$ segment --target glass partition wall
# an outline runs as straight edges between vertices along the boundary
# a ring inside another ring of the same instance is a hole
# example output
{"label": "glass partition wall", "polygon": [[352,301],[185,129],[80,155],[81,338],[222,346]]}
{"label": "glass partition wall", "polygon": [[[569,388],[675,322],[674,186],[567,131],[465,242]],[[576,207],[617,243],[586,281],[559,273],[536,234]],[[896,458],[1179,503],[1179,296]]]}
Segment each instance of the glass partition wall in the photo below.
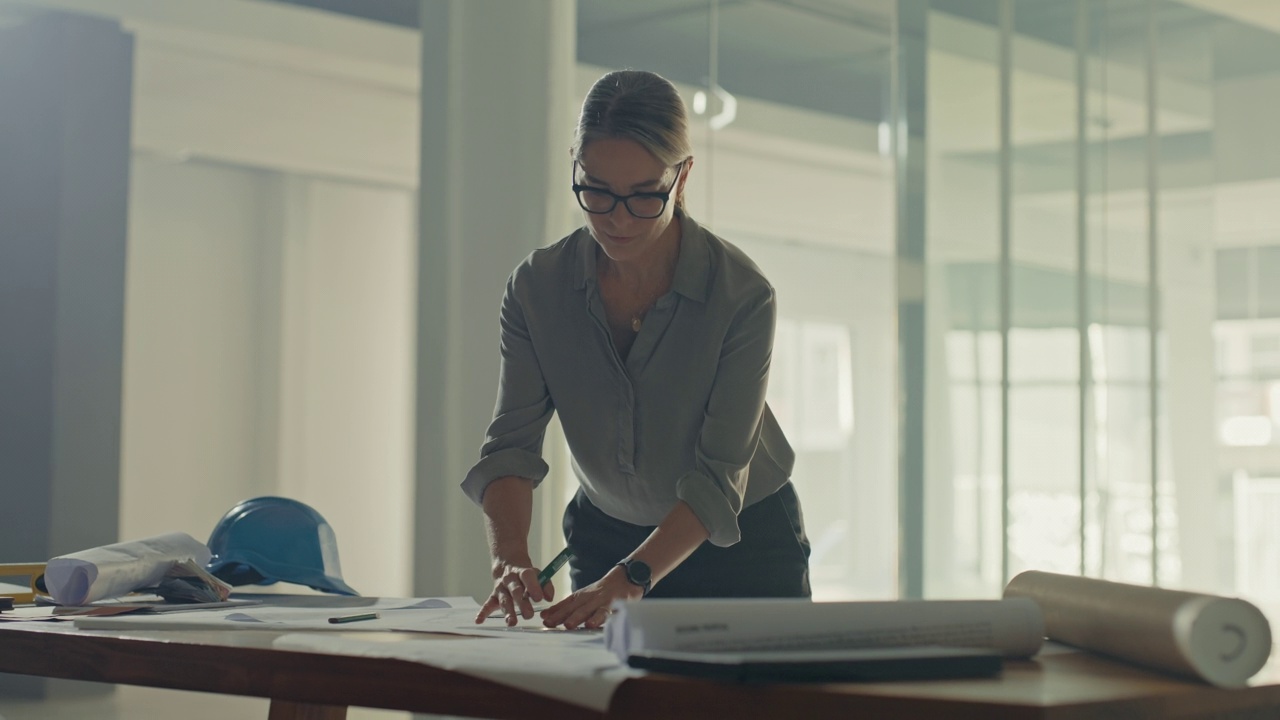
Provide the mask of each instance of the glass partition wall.
{"label": "glass partition wall", "polygon": [[1246,595],[1267,608],[1280,598],[1267,563],[1280,555],[1280,544],[1267,519],[1277,496],[1270,369],[1265,358],[1274,323],[1257,290],[1268,285],[1264,257],[1278,235],[1273,210],[1280,157],[1264,127],[1275,120],[1280,8],[1257,8],[1252,16],[1221,17],[1212,3],[1154,0],[920,2],[928,8],[927,158],[929,365],[926,414],[925,596],[937,597],[996,595],[1011,576],[1025,569],[1042,569],[1131,582]]}
{"label": "glass partition wall", "polygon": [[1280,295],[1268,281],[1280,274],[1280,149],[1271,134],[1280,109],[1280,8],[1261,3],[1223,15],[1212,0],[773,0],[755,2],[579,0],[578,50],[581,91],[608,68],[649,67],[677,81],[695,117],[697,163],[689,188],[690,212],[753,257],[778,288],[780,316],[769,400],[799,454],[795,476],[814,545],[814,590],[819,599],[997,596],[1011,575],[1030,568],[1245,595],[1265,606],[1280,603],[1280,584],[1269,580],[1280,545],[1272,519],[1280,508]]}

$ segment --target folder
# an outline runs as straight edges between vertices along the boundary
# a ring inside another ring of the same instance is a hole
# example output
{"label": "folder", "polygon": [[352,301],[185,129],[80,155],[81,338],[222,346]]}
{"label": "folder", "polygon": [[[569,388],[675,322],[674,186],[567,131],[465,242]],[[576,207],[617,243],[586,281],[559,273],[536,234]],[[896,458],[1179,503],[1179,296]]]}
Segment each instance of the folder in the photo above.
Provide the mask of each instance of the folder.
{"label": "folder", "polygon": [[986,677],[997,675],[1002,669],[1003,658],[999,652],[991,649],[933,646],[824,650],[797,650],[730,652],[705,652],[641,650],[628,655],[628,665],[637,669],[739,683],[818,682],[866,682]]}

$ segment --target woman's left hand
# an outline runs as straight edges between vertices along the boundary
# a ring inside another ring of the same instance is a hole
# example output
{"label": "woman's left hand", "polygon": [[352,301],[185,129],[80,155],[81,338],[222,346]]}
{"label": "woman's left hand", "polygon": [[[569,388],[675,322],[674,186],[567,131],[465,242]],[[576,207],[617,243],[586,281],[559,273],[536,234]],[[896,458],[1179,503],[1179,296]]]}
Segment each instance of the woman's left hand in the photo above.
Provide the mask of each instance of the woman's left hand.
{"label": "woman's left hand", "polygon": [[540,616],[545,626],[551,628],[562,626],[568,630],[583,629],[597,629],[603,626],[609,616],[612,603],[617,600],[640,599],[643,595],[643,589],[627,580],[621,567],[615,567],[598,581],[571,594],[564,599],[541,612]]}

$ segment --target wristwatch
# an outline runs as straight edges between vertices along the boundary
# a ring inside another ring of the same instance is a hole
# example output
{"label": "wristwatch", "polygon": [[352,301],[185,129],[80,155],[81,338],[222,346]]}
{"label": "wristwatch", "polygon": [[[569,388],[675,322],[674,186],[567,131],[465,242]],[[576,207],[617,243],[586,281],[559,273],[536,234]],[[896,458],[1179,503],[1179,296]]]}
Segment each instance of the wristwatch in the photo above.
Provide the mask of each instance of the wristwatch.
{"label": "wristwatch", "polygon": [[636,559],[628,559],[620,562],[617,565],[623,568],[626,579],[632,584],[636,585],[642,588],[643,596],[647,596],[650,591],[651,585],[651,570],[648,564],[643,561]]}

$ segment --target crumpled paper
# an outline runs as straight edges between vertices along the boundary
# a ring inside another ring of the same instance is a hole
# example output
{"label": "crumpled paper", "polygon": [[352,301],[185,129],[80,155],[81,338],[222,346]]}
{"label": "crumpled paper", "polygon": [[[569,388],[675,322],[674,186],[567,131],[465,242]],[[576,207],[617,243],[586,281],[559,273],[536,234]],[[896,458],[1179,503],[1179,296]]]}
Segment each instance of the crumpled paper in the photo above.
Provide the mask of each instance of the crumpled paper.
{"label": "crumpled paper", "polygon": [[215,603],[227,601],[233,588],[230,585],[213,576],[193,560],[189,559],[184,561],[175,563],[170,567],[165,576],[155,588],[147,588],[169,603]]}

